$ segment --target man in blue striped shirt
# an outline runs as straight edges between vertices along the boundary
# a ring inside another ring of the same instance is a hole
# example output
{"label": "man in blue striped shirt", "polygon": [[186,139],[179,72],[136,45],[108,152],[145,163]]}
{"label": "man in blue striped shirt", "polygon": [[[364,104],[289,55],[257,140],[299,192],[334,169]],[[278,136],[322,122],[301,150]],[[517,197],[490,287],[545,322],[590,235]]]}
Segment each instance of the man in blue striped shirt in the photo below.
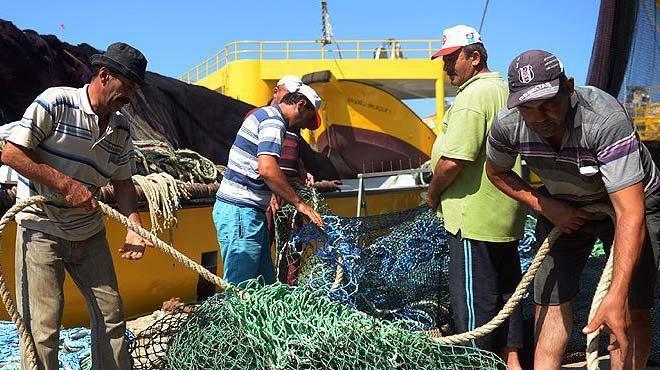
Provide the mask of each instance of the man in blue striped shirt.
{"label": "man in blue striped shirt", "polygon": [[269,204],[272,192],[296,207],[299,212],[309,217],[312,222],[322,226],[321,217],[312,207],[301,200],[289,183],[278,162],[281,154],[283,141],[286,130],[304,127],[315,115],[320,106],[321,100],[317,93],[307,85],[302,85],[297,92],[287,93],[277,105],[260,108],[247,117],[240,128],[230,152],[226,171],[216,196],[213,217],[222,256],[224,277],[226,281],[237,284],[262,275],[266,283],[275,282],[275,275],[270,253],[270,246],[265,215],[265,211]]}

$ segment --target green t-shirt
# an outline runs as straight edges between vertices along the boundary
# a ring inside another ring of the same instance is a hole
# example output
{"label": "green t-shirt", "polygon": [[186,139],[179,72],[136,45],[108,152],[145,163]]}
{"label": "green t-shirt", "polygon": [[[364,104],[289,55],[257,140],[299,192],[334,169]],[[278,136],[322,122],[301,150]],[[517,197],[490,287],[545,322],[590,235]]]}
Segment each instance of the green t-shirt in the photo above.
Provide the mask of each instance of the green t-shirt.
{"label": "green t-shirt", "polygon": [[[441,195],[441,202],[438,212],[438,217],[444,217],[445,230],[456,235],[460,229],[462,237],[475,240],[493,242],[507,242],[521,238],[524,225],[524,210],[523,206],[497,189],[488,179],[485,171],[486,151],[486,139],[494,118],[499,110],[506,106],[508,91],[507,85],[496,71],[476,75],[459,87],[455,100],[444,116],[441,133],[435,141],[432,152],[432,169],[441,157],[463,160],[465,165],[453,182]],[[520,160],[514,167],[514,171],[520,174]]]}

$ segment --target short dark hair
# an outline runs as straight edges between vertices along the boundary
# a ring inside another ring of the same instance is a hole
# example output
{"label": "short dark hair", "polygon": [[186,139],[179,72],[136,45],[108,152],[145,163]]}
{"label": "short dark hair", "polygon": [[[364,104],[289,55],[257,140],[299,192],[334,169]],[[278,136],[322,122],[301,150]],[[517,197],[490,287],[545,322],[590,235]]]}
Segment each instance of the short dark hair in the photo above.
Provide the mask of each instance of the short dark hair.
{"label": "short dark hair", "polygon": [[289,92],[283,96],[280,102],[289,105],[293,105],[297,104],[301,100],[305,102],[306,106],[313,109],[314,105],[302,94],[298,92]]}
{"label": "short dark hair", "polygon": [[472,43],[474,44],[467,45],[463,47],[463,52],[465,57],[469,57],[471,55],[475,52],[479,52],[480,56],[480,63],[478,67],[479,69],[487,67],[487,63],[488,55],[485,46],[481,43]]}
{"label": "short dark hair", "polygon": [[91,81],[94,81],[97,77],[98,79],[100,68],[102,67],[98,66],[93,66],[93,72],[91,77]]}
{"label": "short dark hair", "polygon": [[568,80],[567,76],[563,73],[559,76],[559,84],[558,95],[568,95],[568,89],[567,80]]}

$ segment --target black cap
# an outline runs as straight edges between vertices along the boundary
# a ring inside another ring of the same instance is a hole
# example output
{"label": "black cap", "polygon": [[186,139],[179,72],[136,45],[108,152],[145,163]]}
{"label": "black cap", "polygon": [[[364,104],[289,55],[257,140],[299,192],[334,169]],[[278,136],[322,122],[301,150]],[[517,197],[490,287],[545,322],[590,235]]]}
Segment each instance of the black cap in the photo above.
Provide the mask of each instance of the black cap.
{"label": "black cap", "polygon": [[511,109],[522,103],[529,101],[546,99],[554,97],[558,93],[561,78],[565,76],[563,66],[560,60],[554,55],[546,51],[540,50],[528,50],[516,57],[509,66],[508,75],[509,90],[510,94],[507,101],[507,107]]}
{"label": "black cap", "polygon": [[121,42],[117,42],[110,45],[105,53],[92,55],[90,59],[93,66],[105,66],[118,73],[130,80],[140,85],[144,85],[144,78],[147,62],[145,56],[137,49],[127,44]]}

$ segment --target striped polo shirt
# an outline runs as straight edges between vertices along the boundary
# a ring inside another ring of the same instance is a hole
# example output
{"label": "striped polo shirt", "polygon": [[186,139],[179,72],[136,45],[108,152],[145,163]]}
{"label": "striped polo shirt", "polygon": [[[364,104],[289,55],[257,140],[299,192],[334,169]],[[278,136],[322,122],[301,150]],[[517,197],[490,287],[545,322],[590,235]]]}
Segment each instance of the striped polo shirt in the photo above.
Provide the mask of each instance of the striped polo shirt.
{"label": "striped polo shirt", "polygon": [[290,131],[286,131],[282,147],[281,156],[279,163],[280,168],[287,177],[292,178],[297,178],[298,174],[299,146],[300,136]]}
{"label": "striped polo shirt", "polygon": [[487,154],[489,159],[501,168],[511,168],[517,155],[520,154],[531,170],[538,174],[552,197],[584,204],[601,200],[609,194],[643,181],[646,196],[659,188],[660,182],[659,174],[648,150],[640,141],[631,119],[620,103],[607,93],[594,87],[576,87],[571,100],[574,117],[569,123],[561,147],[557,151],[542,137],[527,127],[518,109],[505,109],[499,112],[490,132],[487,142]]}
{"label": "striped polo shirt", "polygon": [[[118,112],[110,116],[108,127],[104,133],[99,133],[98,118],[91,106],[87,93],[88,84],[81,88],[57,87],[48,89],[38,96],[27,109],[19,124],[11,132],[8,141],[34,151],[39,159],[57,170],[88,186],[91,192],[97,196],[101,187],[108,184],[110,180],[125,180],[131,178],[134,166],[133,146],[130,135],[129,123],[125,116]],[[46,206],[35,205],[25,209],[16,216],[17,221],[22,227],[44,232],[67,240],[78,241],[87,239],[103,230],[102,212],[46,203]],[[34,195],[55,195],[56,191],[20,175],[17,187],[17,199],[22,200]]]}
{"label": "striped polo shirt", "polygon": [[228,163],[219,189],[216,195],[217,199],[234,205],[254,207],[265,210],[268,206],[271,195],[271,191],[265,183],[257,168],[257,159],[259,155],[270,155],[280,159],[286,127],[285,121],[278,106],[268,106],[257,109],[245,119],[238,132],[229,154]]}
{"label": "striped polo shirt", "polygon": [[[279,160],[279,164],[280,168],[287,177],[295,179],[298,177],[298,162],[300,154],[299,151],[299,142],[300,138],[299,133],[295,133],[291,131],[287,130],[283,141],[281,153]],[[248,112],[245,117],[247,117],[259,109],[259,107],[255,107]],[[271,106],[277,106],[277,103],[271,103]]]}

